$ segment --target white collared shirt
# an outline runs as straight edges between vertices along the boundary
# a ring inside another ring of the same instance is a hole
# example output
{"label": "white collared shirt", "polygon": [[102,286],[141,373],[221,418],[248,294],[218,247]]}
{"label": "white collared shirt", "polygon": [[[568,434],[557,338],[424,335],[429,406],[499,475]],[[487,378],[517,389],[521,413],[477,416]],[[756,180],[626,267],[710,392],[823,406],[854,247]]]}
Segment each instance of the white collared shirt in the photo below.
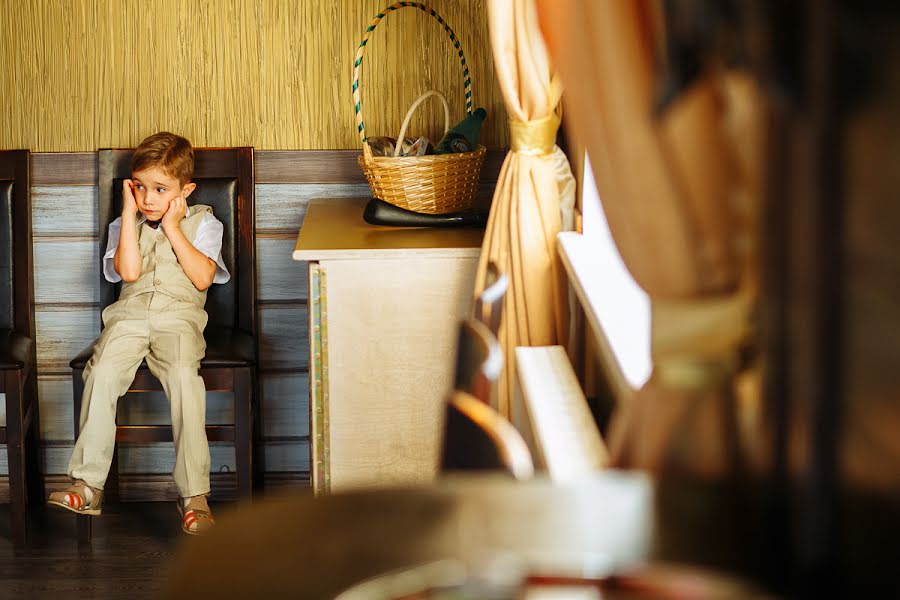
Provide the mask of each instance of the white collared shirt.
{"label": "white collared shirt", "polygon": [[[213,282],[215,284],[224,284],[230,280],[230,275],[224,263],[221,251],[224,228],[221,222],[210,213],[206,213],[198,226],[192,245],[200,252],[216,262],[217,267]],[[109,224],[107,249],[103,257],[103,274],[107,281],[114,283],[121,281],[121,276],[116,272],[114,264],[114,257],[119,243],[121,227],[121,216]],[[142,214],[138,221],[139,225],[146,221],[146,217]],[[187,211],[185,216],[191,214]]]}

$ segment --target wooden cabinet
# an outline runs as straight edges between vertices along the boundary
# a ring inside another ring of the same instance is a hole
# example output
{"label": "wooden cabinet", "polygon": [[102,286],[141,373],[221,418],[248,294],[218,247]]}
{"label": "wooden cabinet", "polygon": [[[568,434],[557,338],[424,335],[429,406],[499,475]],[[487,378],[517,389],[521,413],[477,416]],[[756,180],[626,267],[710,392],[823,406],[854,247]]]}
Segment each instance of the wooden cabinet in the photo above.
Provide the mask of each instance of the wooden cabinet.
{"label": "wooden cabinet", "polygon": [[309,297],[311,456],[312,482],[316,492],[431,481],[436,471],[445,397],[452,384],[458,322],[469,310],[483,229],[394,228],[370,226],[361,219],[366,199],[312,201],[295,247],[292,258],[309,262]]}

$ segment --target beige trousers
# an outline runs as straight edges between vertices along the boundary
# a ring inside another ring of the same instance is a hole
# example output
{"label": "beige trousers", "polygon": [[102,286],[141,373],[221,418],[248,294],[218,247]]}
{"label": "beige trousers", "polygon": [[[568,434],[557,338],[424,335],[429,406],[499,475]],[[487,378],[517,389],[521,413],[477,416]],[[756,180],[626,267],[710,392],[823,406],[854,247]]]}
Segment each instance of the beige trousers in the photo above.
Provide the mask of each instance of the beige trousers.
{"label": "beige trousers", "polygon": [[188,497],[209,493],[210,454],[205,429],[205,387],[197,369],[207,347],[202,334],[207,322],[207,314],[202,307],[153,291],[111,304],[102,314],[104,329],[84,372],[85,385],[80,418],[80,433],[69,464],[69,477],[82,480],[92,487],[103,489],[112,460],[116,428],[115,418],[118,399],[126,393],[142,360],[146,358],[150,370],[161,382],[170,404],[176,458],[173,476],[180,495]]}

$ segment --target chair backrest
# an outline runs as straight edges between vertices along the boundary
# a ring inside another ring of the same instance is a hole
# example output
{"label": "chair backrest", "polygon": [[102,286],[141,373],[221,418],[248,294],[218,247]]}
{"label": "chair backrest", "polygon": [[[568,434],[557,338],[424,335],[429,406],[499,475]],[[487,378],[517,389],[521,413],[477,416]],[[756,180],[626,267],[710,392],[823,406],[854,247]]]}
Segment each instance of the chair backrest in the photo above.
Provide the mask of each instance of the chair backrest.
{"label": "chair backrest", "polygon": [[532,458],[525,441],[512,424],[495,410],[470,394],[455,390],[448,399],[441,462],[441,471],[504,471],[517,479],[527,479],[533,476],[534,470]]}
{"label": "chair backrest", "polygon": [[30,152],[26,150],[0,151],[0,329],[12,329],[34,339],[33,301],[34,293],[31,227],[30,178]]}
{"label": "chair backrest", "polygon": [[[255,187],[252,148],[194,149],[195,159],[194,180],[197,189],[188,197],[188,205],[203,204],[211,206],[215,216],[224,225],[222,256],[232,278],[227,284],[213,285],[208,291],[206,309],[209,316],[209,327],[238,328],[255,335],[257,326],[255,246],[255,211],[254,207]],[[131,177],[132,149],[106,149],[99,152],[98,184],[99,216],[101,255],[105,252],[109,225],[121,212],[123,180]],[[101,274],[101,300],[104,307],[116,300],[120,286],[108,283]]]}
{"label": "chair backrest", "polygon": [[466,392],[477,398],[486,404],[491,404],[493,387],[500,375],[503,363],[503,355],[496,338],[484,324],[476,320],[468,320],[460,324],[454,384],[454,389]]}
{"label": "chair backrest", "polygon": [[476,297],[474,305],[474,317],[484,323],[495,336],[498,334],[502,315],[502,309],[505,296],[509,286],[509,277],[500,270],[496,263],[490,261],[487,266],[485,277],[485,286],[480,294]]}

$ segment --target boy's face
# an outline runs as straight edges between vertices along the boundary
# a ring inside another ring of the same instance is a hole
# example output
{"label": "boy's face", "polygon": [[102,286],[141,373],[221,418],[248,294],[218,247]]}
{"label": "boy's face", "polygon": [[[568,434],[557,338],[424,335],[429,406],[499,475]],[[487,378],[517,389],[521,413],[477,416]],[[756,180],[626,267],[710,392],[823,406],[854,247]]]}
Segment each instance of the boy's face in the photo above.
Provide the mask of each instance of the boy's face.
{"label": "boy's face", "polygon": [[195,187],[195,184],[189,182],[182,186],[178,179],[168,175],[157,167],[149,167],[143,170],[132,172],[132,178],[134,189],[135,200],[139,210],[148,220],[155,221],[160,220],[169,207],[169,202],[180,195],[186,200]]}

